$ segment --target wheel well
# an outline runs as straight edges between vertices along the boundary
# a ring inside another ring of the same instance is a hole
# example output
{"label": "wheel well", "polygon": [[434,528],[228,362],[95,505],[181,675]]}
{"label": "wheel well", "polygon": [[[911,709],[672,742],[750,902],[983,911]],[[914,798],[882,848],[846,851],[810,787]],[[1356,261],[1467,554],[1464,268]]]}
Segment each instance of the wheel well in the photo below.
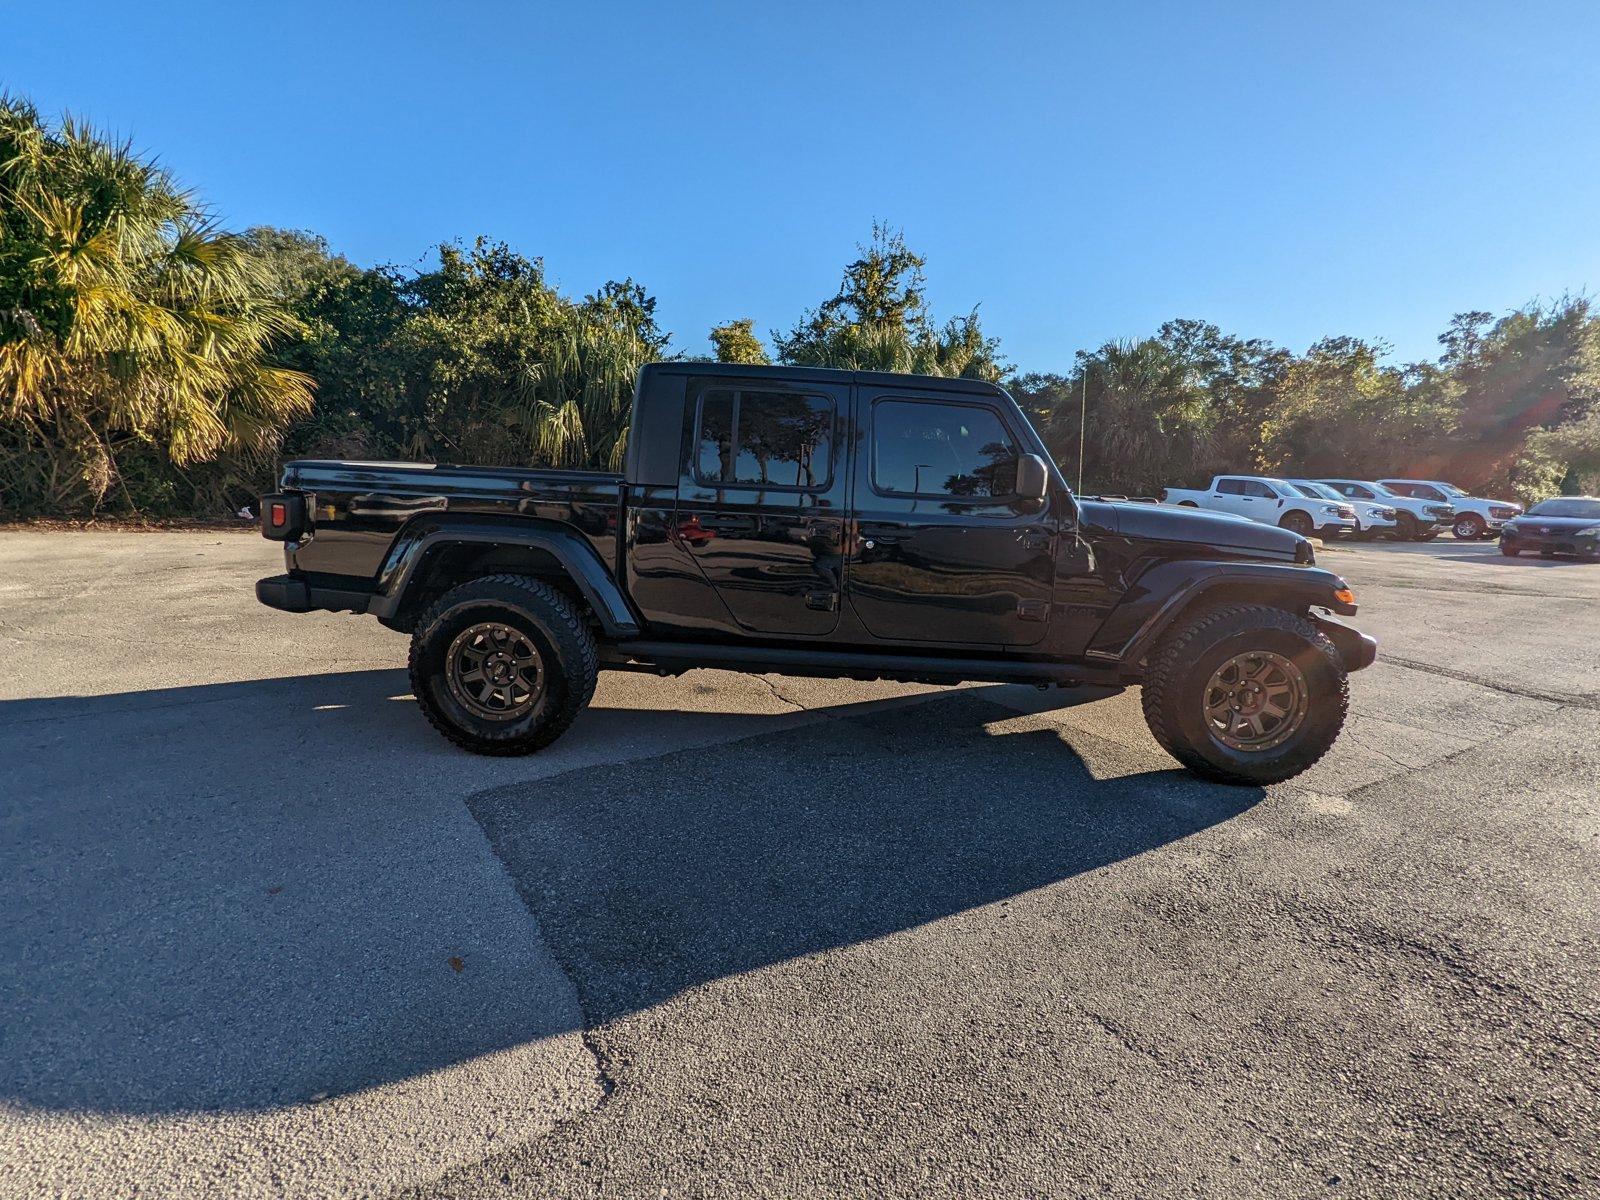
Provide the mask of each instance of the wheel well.
{"label": "wheel well", "polygon": [[589,603],[565,567],[553,553],[540,547],[515,544],[461,542],[444,544],[428,550],[413,572],[400,605],[392,617],[385,619],[384,624],[401,632],[411,632],[417,617],[445,592],[464,582],[490,575],[512,573],[539,579],[567,596],[592,626],[599,626]]}
{"label": "wheel well", "polygon": [[1162,625],[1145,646],[1138,665],[1141,672],[1150,654],[1172,630],[1197,619],[1204,613],[1225,607],[1244,604],[1279,609],[1304,618],[1309,614],[1310,603],[1285,589],[1244,581],[1223,583],[1204,589],[1184,602]]}

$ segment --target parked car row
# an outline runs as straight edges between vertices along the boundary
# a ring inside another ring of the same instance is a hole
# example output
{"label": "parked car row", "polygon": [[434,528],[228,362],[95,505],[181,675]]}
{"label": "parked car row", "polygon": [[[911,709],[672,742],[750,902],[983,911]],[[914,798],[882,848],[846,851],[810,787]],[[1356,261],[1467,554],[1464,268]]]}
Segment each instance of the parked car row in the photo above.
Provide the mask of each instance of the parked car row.
{"label": "parked car row", "polygon": [[1381,536],[1402,540],[1429,541],[1448,528],[1460,540],[1476,540],[1496,536],[1509,522],[1522,515],[1523,507],[1513,502],[1475,497],[1446,482],[1408,479],[1361,480],[1346,478],[1297,479],[1243,475],[1219,475],[1204,489],[1164,489],[1164,503],[1223,512],[1286,528],[1303,535],[1349,536],[1366,540]]}

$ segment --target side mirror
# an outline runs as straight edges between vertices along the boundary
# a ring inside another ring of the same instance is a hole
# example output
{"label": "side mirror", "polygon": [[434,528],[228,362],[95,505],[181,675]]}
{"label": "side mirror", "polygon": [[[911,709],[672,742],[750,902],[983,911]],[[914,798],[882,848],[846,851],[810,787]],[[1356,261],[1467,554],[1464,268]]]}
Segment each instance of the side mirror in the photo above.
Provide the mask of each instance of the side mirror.
{"label": "side mirror", "polygon": [[1034,454],[1025,454],[1019,457],[1017,464],[1016,491],[1020,500],[1029,502],[1042,503],[1048,495],[1049,475],[1048,467],[1043,458]]}

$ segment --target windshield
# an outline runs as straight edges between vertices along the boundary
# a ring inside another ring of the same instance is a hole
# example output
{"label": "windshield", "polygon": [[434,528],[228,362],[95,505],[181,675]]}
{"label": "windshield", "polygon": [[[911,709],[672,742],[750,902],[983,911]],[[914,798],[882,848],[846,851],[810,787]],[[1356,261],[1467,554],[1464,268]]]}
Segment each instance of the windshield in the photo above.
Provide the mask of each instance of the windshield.
{"label": "windshield", "polygon": [[1600,499],[1582,498],[1557,498],[1538,503],[1529,510],[1528,515],[1551,517],[1593,519],[1600,520]]}
{"label": "windshield", "polygon": [[1467,497],[1468,493],[1461,489],[1447,483],[1439,483],[1434,485],[1448,497]]}
{"label": "windshield", "polygon": [[1378,482],[1368,482],[1363,485],[1372,491],[1377,497],[1392,498],[1400,498],[1398,493]]}
{"label": "windshield", "polygon": [[1344,500],[1341,495],[1325,485],[1308,481],[1291,481],[1291,485],[1303,495],[1307,497],[1334,500]]}

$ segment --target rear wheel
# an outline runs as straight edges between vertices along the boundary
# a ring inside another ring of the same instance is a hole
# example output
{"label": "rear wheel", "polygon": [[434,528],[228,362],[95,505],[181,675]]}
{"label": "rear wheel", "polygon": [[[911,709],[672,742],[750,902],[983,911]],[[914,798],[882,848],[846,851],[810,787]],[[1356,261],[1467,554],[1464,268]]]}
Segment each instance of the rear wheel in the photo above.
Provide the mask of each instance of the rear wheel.
{"label": "rear wheel", "polygon": [[1205,778],[1231,783],[1264,784],[1285,780],[1307,769],[1325,754],[1341,730],[1348,706],[1348,679],[1334,645],[1305,618],[1275,608],[1240,605],[1205,613],[1167,634],[1150,657],[1142,693],[1143,713],[1158,743],[1189,770]]}
{"label": "rear wheel", "polygon": [[1473,513],[1467,513],[1457,517],[1453,525],[1452,532],[1454,537],[1459,540],[1477,540],[1482,538],[1487,531],[1486,523],[1480,515]]}
{"label": "rear wheel", "polygon": [[542,749],[564,733],[591,699],[598,674],[598,656],[594,636],[573,602],[554,587],[526,576],[503,574],[470,581],[445,592],[418,620],[410,651],[410,677],[413,691],[428,721],[452,742],[473,752],[491,755],[523,755]]}
{"label": "rear wheel", "polygon": [[1516,547],[1501,545],[1501,552],[1504,556],[1513,557],[1520,556],[1521,550]]}
{"label": "rear wheel", "polygon": [[1280,527],[1300,535],[1310,537],[1315,531],[1316,527],[1310,516],[1304,512],[1294,511],[1286,514],[1279,522]]}

